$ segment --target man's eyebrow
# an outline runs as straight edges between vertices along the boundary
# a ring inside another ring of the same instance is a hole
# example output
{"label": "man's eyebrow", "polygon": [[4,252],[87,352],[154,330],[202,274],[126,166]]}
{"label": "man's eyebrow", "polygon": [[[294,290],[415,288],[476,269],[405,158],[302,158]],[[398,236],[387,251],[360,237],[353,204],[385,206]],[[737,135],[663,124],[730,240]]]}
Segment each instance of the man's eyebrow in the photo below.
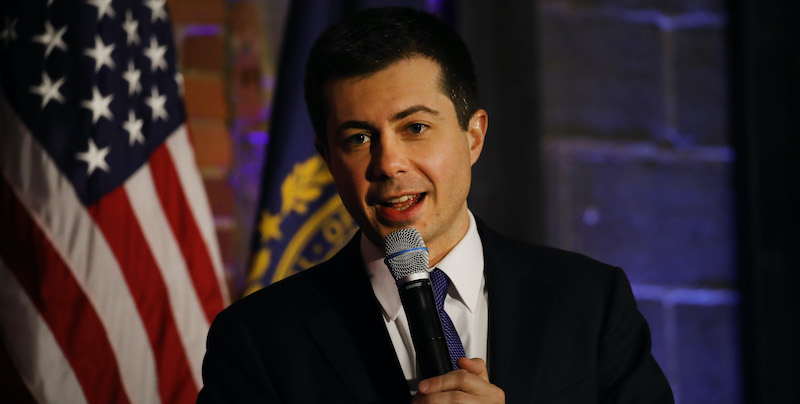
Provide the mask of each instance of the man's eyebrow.
{"label": "man's eyebrow", "polygon": [[377,128],[373,125],[365,121],[350,120],[343,123],[338,127],[338,132],[342,132],[348,129],[357,129],[366,130],[372,132],[377,132]]}
{"label": "man's eyebrow", "polygon": [[415,105],[406,109],[395,114],[391,119],[392,122],[396,122],[417,112],[425,112],[436,116],[440,115],[439,111],[434,110],[426,106],[422,105]]}
{"label": "man's eyebrow", "polygon": [[[440,112],[420,104],[412,106],[393,115],[390,120],[392,122],[396,122],[413,114],[419,112],[424,112],[436,116],[440,116]],[[378,130],[375,125],[365,121],[350,120],[343,123],[338,127],[338,132],[342,132],[348,129],[357,129],[366,130],[372,132],[377,132]]]}

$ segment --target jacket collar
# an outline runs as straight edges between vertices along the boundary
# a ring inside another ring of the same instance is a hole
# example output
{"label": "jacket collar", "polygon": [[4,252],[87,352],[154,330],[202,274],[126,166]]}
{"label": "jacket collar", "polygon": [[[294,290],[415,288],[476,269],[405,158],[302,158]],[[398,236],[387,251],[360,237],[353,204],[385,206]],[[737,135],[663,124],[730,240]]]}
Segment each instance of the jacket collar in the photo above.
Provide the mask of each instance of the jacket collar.
{"label": "jacket collar", "polygon": [[360,256],[359,231],[345,247],[330,260],[313,269],[320,274],[315,279],[316,287],[330,303],[306,323],[307,329],[335,371],[359,403],[393,403],[397,402],[408,403],[411,398],[408,387],[384,323],[380,307],[373,292]]}

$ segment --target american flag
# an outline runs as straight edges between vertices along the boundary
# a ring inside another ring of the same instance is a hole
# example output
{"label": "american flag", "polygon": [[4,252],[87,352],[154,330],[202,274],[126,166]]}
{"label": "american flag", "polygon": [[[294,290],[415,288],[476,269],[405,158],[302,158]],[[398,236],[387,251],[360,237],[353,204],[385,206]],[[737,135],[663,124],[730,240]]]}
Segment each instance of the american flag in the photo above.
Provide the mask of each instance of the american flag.
{"label": "american flag", "polygon": [[0,253],[0,339],[15,377],[3,377],[0,384],[19,379],[30,398],[40,402],[77,403],[168,403],[193,402],[201,385],[200,371],[209,323],[229,301],[212,219],[184,122],[185,114],[179,91],[173,41],[164,0],[24,0],[0,2]]}

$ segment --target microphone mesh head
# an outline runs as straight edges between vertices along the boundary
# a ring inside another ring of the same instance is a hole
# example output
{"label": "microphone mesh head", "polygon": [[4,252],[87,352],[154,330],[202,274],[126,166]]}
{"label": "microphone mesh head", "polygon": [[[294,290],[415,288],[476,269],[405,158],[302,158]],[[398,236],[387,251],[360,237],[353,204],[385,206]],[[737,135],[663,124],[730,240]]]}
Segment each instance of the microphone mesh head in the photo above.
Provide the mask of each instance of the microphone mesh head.
{"label": "microphone mesh head", "polygon": [[[384,238],[384,248],[386,257],[385,262],[396,281],[404,278],[412,274],[428,271],[429,257],[425,244],[419,232],[413,228],[405,228],[391,233]],[[393,254],[398,254],[390,258]]]}

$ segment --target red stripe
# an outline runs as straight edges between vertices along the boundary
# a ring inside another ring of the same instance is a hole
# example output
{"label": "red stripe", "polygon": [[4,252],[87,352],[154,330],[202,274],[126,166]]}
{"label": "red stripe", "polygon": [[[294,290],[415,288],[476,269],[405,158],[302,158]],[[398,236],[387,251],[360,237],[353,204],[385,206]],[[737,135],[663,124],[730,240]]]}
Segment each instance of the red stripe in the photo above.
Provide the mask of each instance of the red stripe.
{"label": "red stripe", "polygon": [[188,202],[184,193],[171,156],[165,143],[152,154],[149,162],[154,183],[160,200],[175,238],[178,242],[199,299],[210,324],[218,312],[224,308],[222,294],[207,247],[203,240],[197,223],[194,219]]}
{"label": "red stripe", "polygon": [[4,177],[0,184],[0,254],[46,322],[73,370],[89,403],[128,403],[115,356],[107,337],[105,329],[91,303],[50,241],[14,194]]}
{"label": "red stripe", "polygon": [[120,266],[144,324],[155,356],[158,376],[160,397],[164,403],[185,403],[194,402],[198,391],[191,374],[186,353],[179,336],[168,297],[166,286],[134,213],[124,187],[120,187],[107,195],[88,209],[106,238]]}

